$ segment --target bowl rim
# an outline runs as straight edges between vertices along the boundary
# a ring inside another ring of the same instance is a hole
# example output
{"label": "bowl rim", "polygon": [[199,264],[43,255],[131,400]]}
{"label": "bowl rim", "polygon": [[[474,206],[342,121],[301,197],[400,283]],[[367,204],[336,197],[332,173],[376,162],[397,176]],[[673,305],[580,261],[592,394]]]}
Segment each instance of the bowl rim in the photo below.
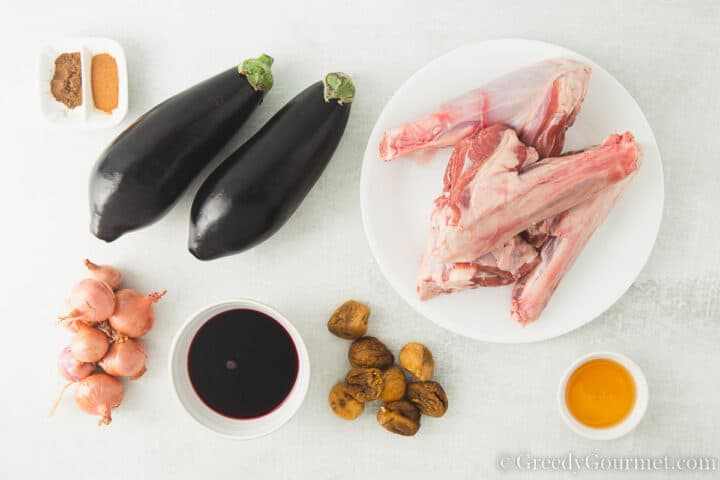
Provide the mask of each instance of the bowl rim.
{"label": "bowl rim", "polygon": [[[563,373],[558,387],[558,404],[561,416],[566,424],[576,433],[587,438],[597,440],[609,440],[618,438],[627,434],[634,430],[641,421],[646,412],[649,400],[649,390],[646,378],[640,367],[631,359],[620,353],[608,351],[598,351],[583,355],[570,364]],[[636,388],[636,399],[630,414],[617,425],[606,428],[595,428],[584,425],[574,418],[570,412],[565,399],[565,393],[570,376],[581,366],[587,362],[596,359],[605,359],[614,361],[626,368],[634,380]]]}
{"label": "bowl rim", "polygon": [[[230,298],[211,303],[200,309],[188,317],[173,337],[168,356],[169,379],[174,396],[185,412],[198,424],[217,435],[230,439],[247,440],[265,436],[281,428],[295,415],[303,403],[309,388],[311,370],[308,352],[302,336],[292,323],[279,311],[267,304],[250,298]],[[217,429],[194,411],[192,406],[187,404],[178,386],[179,379],[175,372],[178,362],[186,363],[187,359],[179,355],[178,348],[181,341],[190,329],[199,330],[205,323],[216,315],[217,308],[250,308],[266,314],[279,323],[289,334],[297,350],[298,358],[298,372],[296,382],[284,400],[271,412],[253,419],[235,419],[224,416],[208,407],[204,413],[218,420],[237,428],[231,433]],[[252,421],[256,425],[265,425],[256,428],[253,433],[243,431],[242,426],[249,426]]]}

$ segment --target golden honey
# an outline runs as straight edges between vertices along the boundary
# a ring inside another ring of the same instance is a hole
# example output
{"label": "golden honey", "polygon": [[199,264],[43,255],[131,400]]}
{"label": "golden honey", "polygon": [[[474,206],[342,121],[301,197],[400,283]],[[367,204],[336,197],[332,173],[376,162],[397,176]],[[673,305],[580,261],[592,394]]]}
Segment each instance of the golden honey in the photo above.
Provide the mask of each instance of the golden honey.
{"label": "golden honey", "polygon": [[636,387],[633,377],[627,369],[616,361],[601,358],[587,361],[578,367],[571,375],[567,383],[565,394],[565,402],[571,414],[579,423],[592,428],[606,428],[614,426],[622,422],[629,415],[633,408],[636,400]]}

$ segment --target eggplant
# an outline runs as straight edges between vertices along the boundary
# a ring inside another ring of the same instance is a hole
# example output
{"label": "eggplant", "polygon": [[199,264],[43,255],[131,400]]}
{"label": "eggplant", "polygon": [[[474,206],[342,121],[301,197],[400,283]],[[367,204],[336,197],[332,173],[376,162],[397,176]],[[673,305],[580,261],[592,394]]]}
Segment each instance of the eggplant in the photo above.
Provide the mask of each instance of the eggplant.
{"label": "eggplant", "polygon": [[271,71],[273,59],[266,55],[261,55],[202,82],[164,101],[147,112],[118,136],[100,156],[91,174],[90,187],[91,231],[97,238],[110,242],[127,232],[151,224],[168,211],[192,181],[239,129],[261,102],[274,83]]}
{"label": "eggplant", "polygon": [[262,242],[278,231],[292,215],[325,169],[342,137],[347,123],[355,88],[350,77],[342,73],[330,73],[323,80],[312,85],[296,96],[279,111],[249,140],[220,164],[203,183],[193,200],[188,245],[189,251],[199,260],[210,260],[248,249]]}

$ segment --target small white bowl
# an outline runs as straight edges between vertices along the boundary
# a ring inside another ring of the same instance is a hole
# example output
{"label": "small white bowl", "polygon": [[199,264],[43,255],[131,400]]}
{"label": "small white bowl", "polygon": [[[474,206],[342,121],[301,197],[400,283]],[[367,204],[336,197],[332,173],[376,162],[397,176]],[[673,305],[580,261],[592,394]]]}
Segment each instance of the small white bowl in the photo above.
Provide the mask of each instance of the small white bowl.
{"label": "small white bowl", "polygon": [[[559,388],[558,397],[560,412],[565,423],[574,431],[584,437],[597,440],[609,440],[618,438],[630,432],[639,424],[646,412],[649,398],[648,384],[642,371],[638,365],[626,356],[612,352],[597,352],[582,356],[570,365],[562,377]],[[597,428],[589,427],[577,421],[572,415],[567,405],[565,395],[568,381],[572,374],[582,365],[593,359],[605,359],[614,361],[625,367],[634,380],[636,389],[636,398],[633,408],[628,416],[620,423],[614,426],[606,428]]]}
{"label": "small white bowl", "polygon": [[[110,38],[68,38],[55,40],[42,46],[39,53],[37,81],[40,106],[40,110],[43,116],[49,123],[64,126],[82,128],[107,128],[115,126],[121,122],[128,112],[128,79],[126,57],[123,49],[119,43]],[[69,109],[63,104],[55,99],[50,90],[50,84],[54,75],[56,59],[61,53],[79,52],[81,58],[82,104],[73,109]],[[101,53],[107,53],[115,59],[118,70],[118,106],[109,114],[96,109],[93,102],[91,83],[91,71],[92,57]]]}
{"label": "small white bowl", "polygon": [[[266,305],[250,299],[235,299],[221,302],[205,308],[189,318],[174,338],[170,349],[169,366],[171,385],[182,407],[201,425],[220,435],[235,439],[252,439],[271,433],[279,428],[292,418],[302,404],[308,390],[310,378],[310,363],[306,347],[298,331],[281,313]],[[296,347],[298,355],[298,374],[293,388],[280,406],[271,412],[261,417],[249,419],[235,419],[224,416],[212,410],[199,398],[190,381],[187,361],[190,345],[197,332],[208,320],[225,311],[244,308],[256,310],[269,316],[278,322],[287,331]]]}

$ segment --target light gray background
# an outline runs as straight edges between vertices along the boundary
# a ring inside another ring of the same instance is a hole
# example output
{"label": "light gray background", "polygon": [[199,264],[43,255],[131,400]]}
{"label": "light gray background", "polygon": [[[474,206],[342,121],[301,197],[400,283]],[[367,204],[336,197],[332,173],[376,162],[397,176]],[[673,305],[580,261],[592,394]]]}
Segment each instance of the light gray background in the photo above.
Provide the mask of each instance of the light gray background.
{"label": "light gray background", "polygon": [[[366,478],[487,478],[497,476],[496,461],[501,452],[553,455],[597,452],[602,455],[720,455],[718,295],[720,291],[718,151],[720,8],[713,2],[560,2],[462,1],[444,7],[440,1],[362,2],[115,1],[88,2],[11,2],[0,16],[0,153],[0,218],[2,222],[2,282],[0,362],[4,370],[0,400],[0,475],[4,478]],[[658,241],[649,263],[631,290],[601,318],[566,336],[539,344],[508,346],[479,343],[445,332],[417,315],[390,289],[370,254],[361,227],[358,193],[360,162],[368,134],[385,101],[410,74],[440,54],[465,43],[500,37],[524,37],[559,43],[595,60],[620,80],[642,106],[656,134],[666,173],[666,210]],[[37,119],[35,50],[44,38],[94,34],[116,39],[126,48],[130,77],[130,112],[124,125],[160,100],[247,57],[266,51],[275,57],[276,88],[232,145],[236,146],[297,92],[332,69],[351,72],[359,89],[345,138],[325,173],[292,220],[272,239],[250,252],[210,263],[199,263],[185,251],[188,209],[196,183],[166,218],[149,228],[106,246],[87,233],[87,175],[100,150],[122,129],[89,132],[52,129]],[[280,431],[254,442],[234,442],[219,438],[197,427],[175,402],[168,383],[166,361],[172,335],[188,315],[211,302],[236,295],[257,298],[283,310],[302,333],[310,351],[313,375],[308,397],[296,417]],[[166,288],[170,291],[157,309],[157,325],[147,339],[150,355],[147,375],[130,385],[110,428],[96,428],[96,419],[77,412],[69,395],[52,419],[46,414],[62,383],[55,371],[56,355],[69,337],[52,323],[58,306],[81,271],[83,257],[116,264],[126,272],[127,284],[142,290]],[[415,439],[395,438],[376,425],[373,408],[353,424],[336,419],[325,404],[329,387],[344,374],[347,344],[325,332],[325,319],[335,306],[351,296],[372,306],[371,331],[395,350],[411,339],[427,343],[437,358],[437,375],[451,398],[446,418],[426,420]],[[563,369],[580,354],[603,349],[617,350],[635,359],[645,370],[651,389],[650,409],[635,434],[603,444],[579,438],[562,423],[556,408],[556,386]],[[510,473],[504,478],[554,478],[556,474]]]}

